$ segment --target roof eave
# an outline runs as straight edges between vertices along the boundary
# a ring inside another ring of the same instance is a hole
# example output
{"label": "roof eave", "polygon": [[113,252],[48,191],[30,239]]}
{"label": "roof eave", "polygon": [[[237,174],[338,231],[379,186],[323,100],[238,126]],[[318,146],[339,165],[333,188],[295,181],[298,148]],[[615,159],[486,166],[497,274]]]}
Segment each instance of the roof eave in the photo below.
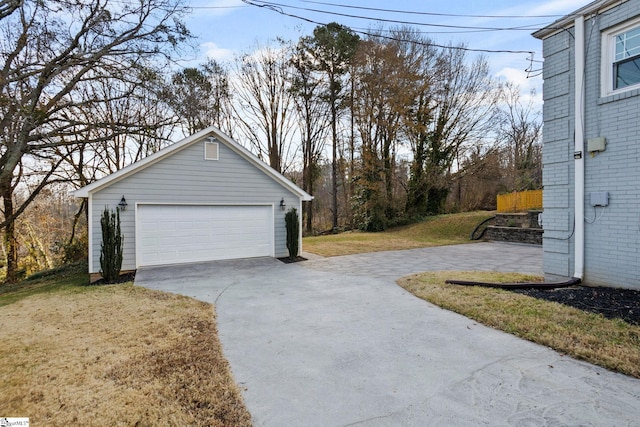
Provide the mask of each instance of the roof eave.
{"label": "roof eave", "polygon": [[541,40],[566,29],[573,27],[576,16],[585,16],[602,12],[623,3],[629,0],[597,0],[571,13],[556,21],[550,25],[532,33],[533,37]]}

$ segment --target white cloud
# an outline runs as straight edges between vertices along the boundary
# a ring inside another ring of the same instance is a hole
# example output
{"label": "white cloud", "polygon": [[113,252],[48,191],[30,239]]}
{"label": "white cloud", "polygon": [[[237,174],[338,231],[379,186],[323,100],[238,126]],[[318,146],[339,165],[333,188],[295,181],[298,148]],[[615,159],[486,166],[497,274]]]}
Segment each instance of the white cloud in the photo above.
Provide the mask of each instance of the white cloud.
{"label": "white cloud", "polygon": [[497,76],[503,78],[507,81],[511,82],[519,86],[523,92],[529,92],[533,87],[531,79],[527,79],[527,73],[520,69],[506,67],[497,72]]}
{"label": "white cloud", "polygon": [[204,55],[209,58],[217,60],[224,60],[233,57],[233,51],[231,50],[219,47],[216,43],[212,42],[205,42],[200,45],[202,51],[204,49]]}
{"label": "white cloud", "polygon": [[[534,107],[541,108],[543,101],[541,88],[537,85],[541,82],[537,79],[527,78],[527,73],[522,70],[507,67],[500,70],[497,74],[497,76],[507,81],[519,86],[522,102],[527,103],[531,99],[533,99]],[[532,95],[530,90],[535,89],[535,93]]]}

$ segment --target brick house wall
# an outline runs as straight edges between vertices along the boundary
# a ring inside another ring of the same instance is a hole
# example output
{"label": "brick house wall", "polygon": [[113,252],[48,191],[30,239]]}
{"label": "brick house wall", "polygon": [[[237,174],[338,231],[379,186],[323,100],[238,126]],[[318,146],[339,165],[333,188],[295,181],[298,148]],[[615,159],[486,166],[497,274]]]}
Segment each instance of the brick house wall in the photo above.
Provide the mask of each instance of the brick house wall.
{"label": "brick house wall", "polygon": [[[602,94],[603,39],[607,30],[640,16],[640,0],[631,0],[624,2],[605,2],[607,7],[585,14],[585,55],[584,144],[583,155],[585,159],[585,216],[576,220],[585,222],[585,259],[584,280],[586,284],[640,289],[640,89],[629,90],[613,95]],[[574,230],[574,150],[575,48],[574,27],[568,26],[562,30],[543,37],[543,96],[544,102],[543,157],[544,212],[543,217],[544,237],[543,242],[545,275],[550,279],[572,276],[574,269],[575,239]],[[587,151],[587,140],[599,137],[606,137],[606,150],[590,155]],[[605,207],[591,207],[590,198],[592,192],[609,192],[609,204]]]}

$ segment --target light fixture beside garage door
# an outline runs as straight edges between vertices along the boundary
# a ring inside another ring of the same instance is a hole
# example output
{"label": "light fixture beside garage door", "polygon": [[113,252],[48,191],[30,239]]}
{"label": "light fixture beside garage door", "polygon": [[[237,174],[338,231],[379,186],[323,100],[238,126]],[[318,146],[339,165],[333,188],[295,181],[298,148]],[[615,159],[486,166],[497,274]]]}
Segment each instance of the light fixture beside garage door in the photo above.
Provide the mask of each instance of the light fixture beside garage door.
{"label": "light fixture beside garage door", "polygon": [[126,209],[128,205],[124,196],[125,195],[123,195],[120,202],[118,203],[118,207],[120,211],[126,211]]}
{"label": "light fixture beside garage door", "polygon": [[279,205],[282,211],[285,211],[286,209],[286,203],[284,199],[285,198],[282,198]]}

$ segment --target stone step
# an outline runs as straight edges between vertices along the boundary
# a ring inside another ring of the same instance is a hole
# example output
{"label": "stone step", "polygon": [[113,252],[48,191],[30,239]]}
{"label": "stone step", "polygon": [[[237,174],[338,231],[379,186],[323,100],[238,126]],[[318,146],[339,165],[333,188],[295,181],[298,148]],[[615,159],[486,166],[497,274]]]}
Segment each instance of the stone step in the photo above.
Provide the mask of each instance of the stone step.
{"label": "stone step", "polygon": [[525,228],[532,228],[537,229],[541,228],[540,226],[539,215],[543,212],[538,210],[530,210],[532,211],[513,213],[496,213],[495,226]]}
{"label": "stone step", "polygon": [[502,226],[493,225],[488,227],[483,238],[487,240],[523,243],[542,245],[543,229],[539,228]]}

